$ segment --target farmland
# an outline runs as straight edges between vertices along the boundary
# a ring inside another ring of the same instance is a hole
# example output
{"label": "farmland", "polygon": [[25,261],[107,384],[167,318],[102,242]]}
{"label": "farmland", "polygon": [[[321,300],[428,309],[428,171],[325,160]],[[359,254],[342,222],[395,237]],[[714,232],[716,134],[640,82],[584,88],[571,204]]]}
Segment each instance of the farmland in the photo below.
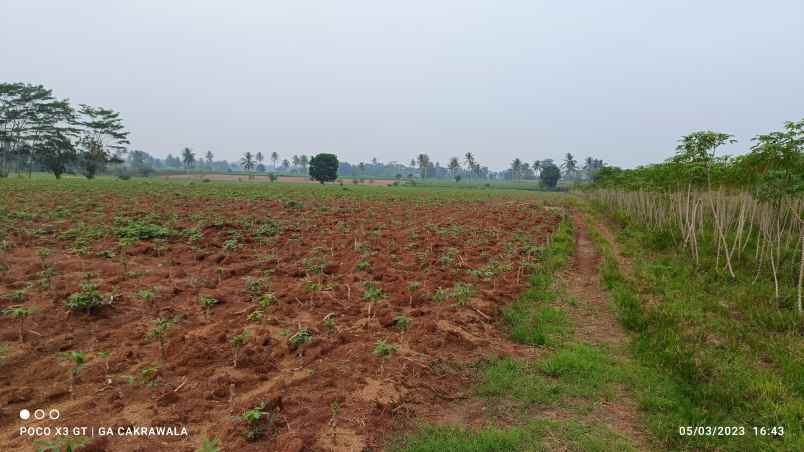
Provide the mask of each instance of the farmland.
{"label": "farmland", "polygon": [[[2,322],[2,343],[9,345],[3,366],[2,397],[10,413],[28,406],[58,407],[72,425],[158,425],[189,425],[194,436],[174,439],[184,447],[196,445],[202,433],[245,451],[248,422],[231,418],[260,405],[271,421],[251,433],[266,439],[253,447],[294,442],[321,449],[382,445],[401,418],[429,419],[471,381],[470,366],[493,352],[516,356],[531,353],[531,348],[511,341],[497,314],[527,287],[530,270],[563,216],[560,210],[543,208],[543,200],[518,192],[468,191],[277,184],[273,185],[67,179],[60,181],[36,178],[29,180],[2,180],[2,245],[2,307],[25,306],[31,313],[22,329],[9,319]],[[3,425],[1,441],[16,448],[28,440],[15,436],[15,424]]]}

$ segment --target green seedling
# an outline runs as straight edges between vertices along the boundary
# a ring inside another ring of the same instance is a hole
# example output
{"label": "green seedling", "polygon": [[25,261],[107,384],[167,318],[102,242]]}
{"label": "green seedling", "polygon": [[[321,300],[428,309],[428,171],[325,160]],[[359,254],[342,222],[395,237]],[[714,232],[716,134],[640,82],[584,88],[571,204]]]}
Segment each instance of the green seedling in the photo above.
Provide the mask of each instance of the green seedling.
{"label": "green seedling", "polygon": [[265,411],[267,403],[263,401],[253,408],[244,412],[241,419],[247,424],[247,430],[242,434],[246,440],[251,442],[256,441],[264,437],[266,430],[266,424],[269,429],[273,423],[273,414]]}
{"label": "green seedling", "polygon": [[304,327],[300,327],[298,331],[294,335],[289,338],[289,342],[294,350],[295,349],[308,342],[312,339],[312,333],[308,329]]}
{"label": "green seedling", "polygon": [[65,352],[63,356],[72,363],[72,367],[70,369],[70,392],[72,398],[75,383],[80,373],[81,369],[85,366],[86,362],[86,357],[84,353],[79,351],[68,351],[70,352]]}
{"label": "green seedling", "polygon": [[251,336],[251,334],[248,330],[244,330],[243,332],[237,335],[233,336],[230,340],[233,350],[233,367],[237,367],[239,351],[246,344],[248,340]]}
{"label": "green seedling", "polygon": [[373,352],[375,355],[385,357],[397,352],[399,350],[398,346],[394,344],[388,343],[382,340],[378,340],[375,344]]}
{"label": "green seedling", "polygon": [[205,320],[208,321],[211,308],[215,305],[219,304],[219,300],[214,298],[205,296],[200,299],[200,303],[204,311]]}
{"label": "green seedling", "polygon": [[42,440],[34,441],[33,443],[36,447],[36,452],[76,452],[88,445],[91,441],[91,438],[85,437],[63,437],[53,440]]}
{"label": "green seedling", "polygon": [[363,299],[367,301],[378,301],[384,298],[384,294],[381,288],[380,288],[371,282],[364,283],[364,288]]}
{"label": "green seedling", "polygon": [[200,447],[195,452],[222,452],[221,445],[221,441],[217,438],[211,438],[211,439],[206,436],[204,436],[201,443]]}
{"label": "green seedling", "polygon": [[102,359],[104,363],[105,373],[105,379],[107,384],[112,382],[109,378],[110,370],[109,361],[110,353],[105,351],[99,351],[101,352],[97,352],[98,357]]}
{"label": "green seedling", "polygon": [[261,321],[263,317],[263,311],[261,310],[256,310],[247,315],[247,320],[257,323]]}
{"label": "green seedling", "polygon": [[329,313],[331,314],[327,314],[323,320],[323,324],[326,329],[332,331],[336,330],[335,329],[335,314],[333,313]]}
{"label": "green seedling", "polygon": [[263,310],[267,309],[270,306],[276,303],[276,299],[273,293],[267,292],[260,296],[258,303]]}
{"label": "green seedling", "polygon": [[398,328],[403,331],[408,329],[411,323],[412,322],[410,318],[403,315],[400,315],[395,318],[394,322],[397,328]]}
{"label": "green seedling", "polygon": [[155,339],[159,341],[160,356],[164,361],[164,351],[165,345],[169,331],[176,323],[176,319],[162,318],[154,321],[151,329],[146,335],[146,339]]}
{"label": "green seedling", "polygon": [[12,306],[4,309],[2,312],[4,316],[13,318],[17,320],[18,324],[18,334],[20,342],[24,342],[24,325],[25,319],[32,315],[35,311],[33,309],[22,306]]}

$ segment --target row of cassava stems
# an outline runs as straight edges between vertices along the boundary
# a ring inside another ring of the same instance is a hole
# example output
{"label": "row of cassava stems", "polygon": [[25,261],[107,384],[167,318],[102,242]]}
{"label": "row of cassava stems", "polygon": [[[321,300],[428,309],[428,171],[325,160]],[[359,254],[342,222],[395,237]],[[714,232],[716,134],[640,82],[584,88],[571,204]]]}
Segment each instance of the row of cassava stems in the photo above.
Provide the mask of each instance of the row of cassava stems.
{"label": "row of cassava stems", "polygon": [[755,266],[753,281],[768,274],[773,280],[776,299],[780,297],[780,286],[786,281],[790,281],[797,286],[796,308],[799,315],[804,315],[802,304],[802,286],[804,282],[804,199],[788,197],[771,200],[758,200],[748,192],[700,191],[689,187],[670,192],[606,190],[596,190],[588,193],[592,199],[608,207],[622,211],[632,219],[654,230],[670,232],[682,246],[689,251],[696,263],[700,265],[701,243],[705,236],[715,242],[715,270],[726,272],[730,278],[736,279],[735,263],[752,261]]}

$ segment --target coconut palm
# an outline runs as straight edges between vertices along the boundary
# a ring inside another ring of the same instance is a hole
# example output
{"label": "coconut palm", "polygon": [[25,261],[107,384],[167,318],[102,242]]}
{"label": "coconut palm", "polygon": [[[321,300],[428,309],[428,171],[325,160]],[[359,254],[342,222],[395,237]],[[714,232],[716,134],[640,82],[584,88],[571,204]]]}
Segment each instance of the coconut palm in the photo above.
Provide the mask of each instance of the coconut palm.
{"label": "coconut palm", "polygon": [[[254,157],[250,152],[246,152],[242,158],[240,162],[242,167],[250,173],[254,169],[255,165]],[[252,178],[254,176],[251,174],[249,174],[249,178]]]}
{"label": "coconut palm", "polygon": [[279,160],[279,156],[277,152],[275,151],[273,152],[272,152],[270,157],[273,165],[274,170],[276,170],[277,162]]}

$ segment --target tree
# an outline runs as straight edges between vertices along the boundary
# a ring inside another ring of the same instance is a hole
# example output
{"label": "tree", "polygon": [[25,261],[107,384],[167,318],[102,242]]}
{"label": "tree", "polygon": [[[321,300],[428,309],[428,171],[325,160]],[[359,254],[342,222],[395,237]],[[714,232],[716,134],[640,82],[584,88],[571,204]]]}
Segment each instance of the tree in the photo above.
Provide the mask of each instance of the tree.
{"label": "tree", "polygon": [[79,155],[79,163],[85,176],[91,180],[97,173],[104,170],[108,163],[122,163],[120,155],[126,152],[125,144],[129,144],[128,137],[129,133],[125,129],[119,114],[113,110],[100,107],[92,107],[84,104],[80,104],[77,117],[73,120],[80,137],[78,141]]}
{"label": "tree", "polygon": [[207,165],[210,166],[212,165],[214,159],[214,155],[211,150],[208,150],[205,156]]}
{"label": "tree", "polygon": [[260,164],[264,161],[264,157],[262,153],[258,151],[255,156],[256,161],[259,165]]}
{"label": "tree", "polygon": [[[28,155],[27,159],[30,163],[34,150],[34,146],[40,135],[46,128],[43,123],[48,121],[52,126],[51,107],[56,100],[52,97],[52,91],[47,89],[40,85],[34,85],[19,83],[0,83],[0,157],[0,177],[8,176],[10,160],[13,156]],[[66,101],[62,101],[65,106],[69,107]]]}
{"label": "tree", "polygon": [[566,153],[564,161],[561,166],[565,171],[565,175],[569,178],[574,176],[576,172],[577,168],[577,162],[574,157],[571,153]]}
{"label": "tree", "polygon": [[430,164],[430,157],[426,154],[419,154],[417,158],[417,162],[419,166],[421,177],[423,179],[427,177]]}
{"label": "tree", "polygon": [[307,155],[301,155],[299,158],[299,163],[301,166],[304,174],[307,174],[308,171],[309,159]]}
{"label": "tree", "polygon": [[282,162],[282,167],[286,170],[290,167],[291,163],[288,159],[284,159]]}
{"label": "tree", "polygon": [[182,152],[182,161],[186,171],[189,173],[189,171],[193,166],[195,162],[195,154],[189,147],[185,147]]}
{"label": "tree", "polygon": [[337,158],[334,154],[322,153],[311,158],[309,162],[309,173],[312,178],[322,184],[326,182],[331,182],[336,180],[339,163]]}
{"label": "tree", "polygon": [[514,180],[518,180],[520,176],[522,168],[522,162],[519,158],[515,158],[512,162],[511,165],[512,179]]}
{"label": "tree", "polygon": [[293,155],[291,159],[294,172],[300,165],[301,160],[300,157],[297,155]]}
{"label": "tree", "polygon": [[71,140],[61,132],[57,132],[49,135],[40,145],[37,152],[37,160],[43,165],[59,179],[64,172],[66,172],[68,165],[74,162],[77,158],[77,153]]}
{"label": "tree", "polygon": [[277,161],[280,159],[279,154],[275,151],[273,152],[272,152],[270,157],[273,164],[273,167],[275,171],[277,166]]}
{"label": "tree", "polygon": [[539,160],[535,160],[532,165],[532,168],[537,178],[540,174],[540,173],[542,166],[542,162]]}
{"label": "tree", "polygon": [[148,177],[153,171],[152,163],[153,159],[150,155],[143,151],[139,150],[134,150],[129,152],[128,157],[128,164],[134,173]]}
{"label": "tree", "polygon": [[[250,152],[246,152],[242,158],[240,162],[242,167],[250,173],[254,169],[255,165],[254,157]],[[249,178],[253,178],[253,175],[249,174]]]}
{"label": "tree", "polygon": [[474,155],[470,152],[465,153],[465,162],[467,167],[467,171],[470,175],[474,173],[475,171],[475,159]]}
{"label": "tree", "polygon": [[454,178],[458,173],[459,168],[460,170],[460,164],[457,157],[452,157],[448,165],[448,169],[450,173],[450,176]]}
{"label": "tree", "polygon": [[551,189],[556,187],[557,183],[561,176],[560,168],[551,163],[546,166],[543,162],[542,167],[540,174],[540,178],[542,182],[546,187]]}

